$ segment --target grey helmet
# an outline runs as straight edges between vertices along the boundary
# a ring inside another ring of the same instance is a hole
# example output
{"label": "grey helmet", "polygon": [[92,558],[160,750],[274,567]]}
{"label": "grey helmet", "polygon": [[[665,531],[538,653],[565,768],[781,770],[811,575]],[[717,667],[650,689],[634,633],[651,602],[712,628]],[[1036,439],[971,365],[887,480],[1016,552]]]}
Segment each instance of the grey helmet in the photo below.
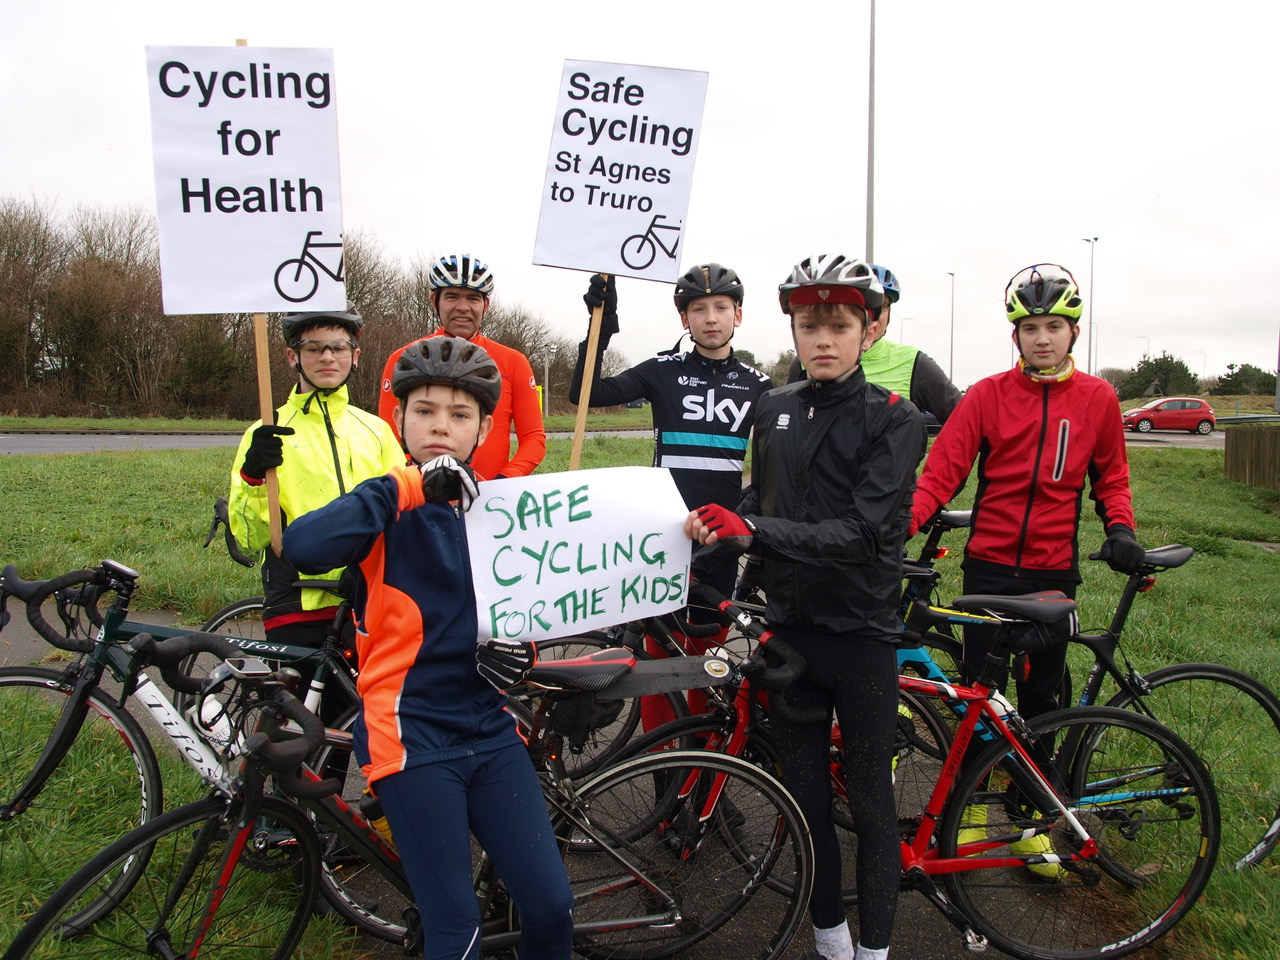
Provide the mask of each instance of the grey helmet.
{"label": "grey helmet", "polygon": [[445,336],[435,336],[418,340],[404,350],[393,371],[391,389],[395,397],[402,401],[413,388],[425,384],[440,384],[466,390],[476,397],[484,414],[492,414],[501,396],[501,376],[496,364],[484,348],[464,339]]}

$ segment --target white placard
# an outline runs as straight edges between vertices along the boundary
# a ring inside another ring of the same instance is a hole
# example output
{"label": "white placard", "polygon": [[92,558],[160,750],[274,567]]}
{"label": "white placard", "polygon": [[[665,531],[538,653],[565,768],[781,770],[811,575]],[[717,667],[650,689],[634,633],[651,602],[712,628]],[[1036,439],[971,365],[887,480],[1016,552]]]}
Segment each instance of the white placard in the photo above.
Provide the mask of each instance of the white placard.
{"label": "white placard", "polygon": [[479,484],[480,496],[465,517],[477,602],[480,638],[535,640],[560,637],[671,611],[685,606],[691,545],[682,528],[688,511],[666,468],[616,467],[491,481]]}
{"label": "white placard", "polygon": [[169,314],[343,309],[346,303],[341,242],[342,224],[333,60],[332,50],[240,47],[151,47],[147,49],[164,311]]}
{"label": "white placard", "polygon": [[677,280],[681,241],[685,226],[708,77],[706,72],[586,61],[566,60],[557,102],[533,263],[669,282]]}

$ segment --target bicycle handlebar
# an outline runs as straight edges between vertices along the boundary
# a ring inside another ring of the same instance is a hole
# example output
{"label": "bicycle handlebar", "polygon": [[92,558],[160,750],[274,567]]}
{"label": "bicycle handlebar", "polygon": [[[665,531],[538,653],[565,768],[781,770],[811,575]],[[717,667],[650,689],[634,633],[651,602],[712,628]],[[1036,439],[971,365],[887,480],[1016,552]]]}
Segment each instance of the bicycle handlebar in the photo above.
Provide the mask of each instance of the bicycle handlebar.
{"label": "bicycle handlebar", "polygon": [[175,691],[196,694],[201,692],[205,678],[183,674],[180,668],[181,662],[196,653],[205,652],[213,654],[223,660],[244,656],[244,652],[223,637],[213,634],[197,632],[191,633],[157,642],[150,634],[139,634],[132,638],[126,646],[127,651],[147,663],[159,666],[165,682]]}
{"label": "bicycle handlebar", "polygon": [[[338,779],[312,780],[297,774],[298,767],[323,743],[325,728],[321,720],[282,686],[278,686],[268,694],[268,699],[276,704],[284,718],[296,722],[302,731],[300,737],[277,742],[270,735],[279,724],[272,724],[272,731],[259,731],[249,736],[242,745],[241,753],[256,755],[265,767],[273,772],[280,790],[299,799],[313,799],[333,794],[342,788]],[[181,672],[180,665],[188,656],[205,651],[226,660],[242,657],[244,653],[224,638],[213,634],[195,632],[158,642],[148,634],[136,635],[126,647],[130,652],[159,667],[166,682],[175,690],[191,693],[201,693],[206,682],[205,678],[188,676]],[[257,683],[268,682],[258,678]]]}
{"label": "bicycle handlebar", "polygon": [[226,497],[217,497],[214,502],[214,514],[210,529],[203,546],[207,548],[214,539],[220,525],[224,527],[224,539],[227,550],[232,559],[243,566],[251,568],[256,565],[256,559],[245,554],[241,549],[238,542],[232,533],[229,521],[228,502]]}
{"label": "bicycle handlebar", "polygon": [[243,745],[243,752],[256,755],[274,774],[277,788],[283,792],[298,799],[318,799],[338,792],[342,786],[338,779],[311,780],[297,773],[298,768],[323,743],[325,728],[321,720],[285,689],[277,688],[270,698],[279,706],[284,717],[297,723],[302,729],[301,737],[279,742],[272,741],[268,733],[260,731],[250,736]]}
{"label": "bicycle handlebar", "polygon": [[102,586],[106,581],[106,574],[101,568],[76,570],[45,581],[21,581],[13,564],[4,568],[3,577],[5,590],[26,601],[27,621],[46,641],[57,648],[73,652],[84,653],[92,650],[95,642],[91,639],[63,635],[44,619],[40,608],[45,600],[62,590],[83,585]]}
{"label": "bicycle handlebar", "polygon": [[770,709],[787,722],[799,725],[819,722],[828,718],[827,709],[819,706],[797,708],[787,702],[785,694],[791,683],[803,673],[807,665],[802,655],[791,646],[770,631],[749,613],[708,585],[696,582],[690,589],[690,601],[719,610],[732,618],[742,631],[783,662],[779,667],[769,667],[763,659],[753,655],[745,660],[741,668],[744,674],[772,694],[769,703]]}

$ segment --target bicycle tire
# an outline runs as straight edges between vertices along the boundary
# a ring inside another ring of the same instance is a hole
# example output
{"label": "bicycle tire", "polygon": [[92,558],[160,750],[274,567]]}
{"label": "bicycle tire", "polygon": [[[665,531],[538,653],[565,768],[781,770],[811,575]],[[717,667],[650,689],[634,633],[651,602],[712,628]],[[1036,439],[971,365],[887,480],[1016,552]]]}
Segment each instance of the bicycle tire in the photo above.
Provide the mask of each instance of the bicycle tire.
{"label": "bicycle tire", "polygon": [[[70,874],[101,848],[103,839],[158,817],[163,805],[162,778],[153,747],[136,719],[97,686],[88,690],[86,715],[70,748],[27,809],[15,815],[0,814],[0,943],[6,942]],[[37,667],[0,667],[0,802],[6,809],[42,755],[75,683],[58,670]],[[83,922],[91,922],[112,909],[114,897],[128,891],[145,866],[145,857],[125,865],[100,903],[83,905]]]}
{"label": "bicycle tire", "polygon": [[[1264,684],[1243,671],[1212,663],[1187,663],[1164,667],[1145,675],[1152,691],[1141,698],[1141,707],[1188,742],[1212,772],[1222,814],[1223,832],[1220,858],[1238,871],[1260,863],[1275,847],[1280,837],[1280,699]],[[1112,706],[1135,709],[1134,696],[1122,691],[1107,703]]]}
{"label": "bicycle tire", "polygon": [[[676,751],[639,757],[605,769],[578,789],[573,814],[554,817],[575,899],[575,953],[592,960],[660,960],[680,952],[682,960],[729,956],[772,960],[782,954],[804,921],[813,881],[813,852],[808,828],[792,796],[773,778],[745,760],[703,751]],[[662,911],[666,896],[670,897],[680,918],[668,926],[637,924],[634,919]],[[708,796],[701,783],[718,779],[723,786],[713,811],[703,820],[704,807],[689,798]],[[661,895],[650,891],[605,848],[615,849],[661,889]],[[685,784],[696,777],[698,783],[683,801],[678,790],[656,791],[655,782]],[[611,928],[582,932],[583,924],[606,923]],[[584,820],[602,841],[584,839]],[[647,827],[637,835],[635,824]]]}
{"label": "bicycle tire", "polygon": [[[1063,818],[1043,816],[1035,809],[1024,768],[1010,761],[1007,744],[992,744],[965,767],[943,813],[939,836],[941,857],[956,857],[961,830],[979,830],[986,841],[1001,845],[973,854],[975,869],[943,875],[946,888],[957,908],[1000,950],[1026,960],[1081,960],[1127,955],[1166,934],[1192,907],[1208,883],[1216,857],[1220,822],[1210,773],[1191,748],[1169,729],[1138,713],[1109,707],[1075,707],[1046,714],[1029,723],[1043,750],[1050,751],[1063,798],[1099,845],[1096,856],[1072,860],[1076,834]],[[1036,876],[1028,866],[981,867],[982,860],[1019,856],[1010,845],[1028,840],[1032,834],[1047,839],[1043,850],[1064,858],[1065,865],[1040,864],[1050,877]],[[962,820],[970,805],[986,810],[986,826],[977,827]]]}
{"label": "bicycle tire", "polygon": [[[117,840],[91,860],[42,906],[4,955],[4,960],[54,960],[92,955],[96,944],[114,957],[154,957],[161,954],[151,933],[162,929],[161,940],[177,956],[188,956],[197,944],[200,956],[212,960],[284,960],[294,953],[311,918],[317,887],[319,845],[309,822],[299,808],[273,797],[264,797],[255,836],[244,848],[227,874],[223,862],[235,841],[234,819],[240,807],[217,795],[169,811]],[[101,897],[105,879],[142,851],[151,851],[144,880],[118,901],[119,908],[93,926],[67,926],[66,919],[83,899]],[[205,909],[219,882],[221,898],[215,915],[205,928]],[[174,898],[170,909],[163,910],[166,897]]]}
{"label": "bicycle tire", "polygon": [[[317,823],[315,828],[325,840],[320,868],[320,890],[325,899],[343,920],[378,939],[402,944],[405,933],[404,911],[413,905],[413,901],[385,880],[382,874],[335,837],[331,837],[323,824]],[[343,777],[342,797],[353,809],[357,809],[367,781],[353,759]],[[340,747],[322,746],[314,756],[314,768],[333,776],[333,755]],[[360,708],[353,708],[332,725],[337,729],[351,731]]]}

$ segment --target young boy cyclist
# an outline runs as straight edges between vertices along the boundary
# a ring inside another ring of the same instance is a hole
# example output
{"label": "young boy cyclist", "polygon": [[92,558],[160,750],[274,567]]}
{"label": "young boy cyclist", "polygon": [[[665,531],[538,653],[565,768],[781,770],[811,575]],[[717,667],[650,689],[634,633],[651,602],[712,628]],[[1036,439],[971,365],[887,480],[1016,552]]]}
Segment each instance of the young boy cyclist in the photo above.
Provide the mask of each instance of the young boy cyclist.
{"label": "young boy cyclist", "polygon": [[477,614],[463,514],[478,492],[468,462],[489,433],[502,382],[498,368],[483,348],[459,337],[430,337],[409,345],[397,359],[391,388],[399,403],[393,414],[413,463],[396,467],[289,526],[284,551],[303,571],[353,563],[359,572],[355,601],[361,669],[358,684],[363,704],[355,729],[355,754],[388,819],[422,919],[426,957],[475,960],[479,957],[479,915],[471,877],[471,834],[494,860],[520,913],[521,960],[568,960],[572,936],[572,896],[534,768],[505,705],[505,696],[477,672]]}
{"label": "young boy cyclist", "polygon": [[[589,309],[603,305],[602,332],[589,401],[589,406],[609,406],[646,398],[652,405],[655,445],[653,465],[667,468],[688,508],[712,502],[731,508],[741,499],[744,462],[759,397],[772,386],[767,376],[737,359],[730,344],[742,320],[743,284],[733,269],[714,262],[693,266],[677,280],[673,301],[694,348],[685,353],[665,353],[647,360],[614,377],[600,378],[604,350],[619,328],[615,279],[593,274],[584,301]],[[722,594],[732,595],[737,575],[737,557],[722,551],[703,578]],[[666,697],[644,697],[641,702],[642,724],[647,731],[674,718]],[[583,340],[569,389],[569,401],[579,404],[587,347]],[[690,709],[695,714],[705,711],[705,693],[689,691]],[[655,656],[667,655],[653,641],[646,639],[647,652]],[[715,641],[691,640],[695,650],[704,650]]]}
{"label": "young boy cyclist", "polygon": [[[902,560],[915,474],[927,441],[923,418],[910,402],[867,381],[858,362],[874,341],[884,290],[866,264],[837,254],[803,260],[779,288],[782,310],[790,316],[795,346],[809,379],[766,393],[758,408],[752,450],[751,484],[735,513],[715,503],[701,506],[687,517],[686,533],[701,543],[759,558],[770,627],[806,659],[806,672],[788,688],[787,699],[795,708],[824,707],[825,720],[798,725],[773,715],[785,782],[799,803],[813,832],[816,883],[809,907],[819,960],[885,960],[894,918],[901,868],[892,775],[893,742],[898,700],[896,650],[901,632],[897,612]],[[829,764],[832,710],[843,730],[850,809],[857,838],[858,942],[855,948],[842,906],[840,850],[833,822]],[[701,557],[694,557],[693,573],[698,577]]]}
{"label": "young boy cyclist", "polygon": [[265,598],[264,625],[272,641],[320,647],[341,601],[331,590],[342,574],[341,564],[305,577],[284,558],[267,549],[270,538],[265,478],[268,468],[276,467],[280,507],[285,525],[336,498],[367,478],[381,475],[404,460],[400,445],[390,428],[378,418],[351,404],[346,383],[359,361],[363,320],[351,304],[345,311],[286,313],[281,322],[288,364],[298,375],[298,384],[275,414],[275,424],[256,423],[246,431],[233,461],[228,511],[233,536],[251,552],[266,551],[261,570]]}
{"label": "young boy cyclist", "polygon": [[[1005,309],[1019,357],[1014,369],[981,380],[971,388],[940,432],[927,458],[912,508],[912,533],[924,525],[959,492],[977,460],[978,478],[972,525],[965,549],[963,593],[1016,595],[1055,589],[1074,598],[1080,579],[1078,538],[1082,496],[1086,480],[1106,537],[1099,555],[1115,570],[1129,574],[1140,568],[1145,552],[1136,539],[1123,427],[1117,395],[1110,384],[1076,369],[1071,352],[1078,336],[1083,302],[1072,274],[1060,265],[1041,263],[1018,272],[1005,287]],[[1058,644],[1029,658],[1029,669],[1015,681],[1019,713],[1030,719],[1057,708],[1057,693],[1066,669],[1066,644]],[[970,677],[978,676],[995,638],[993,629],[965,627],[963,664]],[[1048,850],[1048,836],[1010,844],[1016,854],[1040,854]],[[1036,874],[1054,879],[1062,869],[1053,863],[1030,866]]]}

